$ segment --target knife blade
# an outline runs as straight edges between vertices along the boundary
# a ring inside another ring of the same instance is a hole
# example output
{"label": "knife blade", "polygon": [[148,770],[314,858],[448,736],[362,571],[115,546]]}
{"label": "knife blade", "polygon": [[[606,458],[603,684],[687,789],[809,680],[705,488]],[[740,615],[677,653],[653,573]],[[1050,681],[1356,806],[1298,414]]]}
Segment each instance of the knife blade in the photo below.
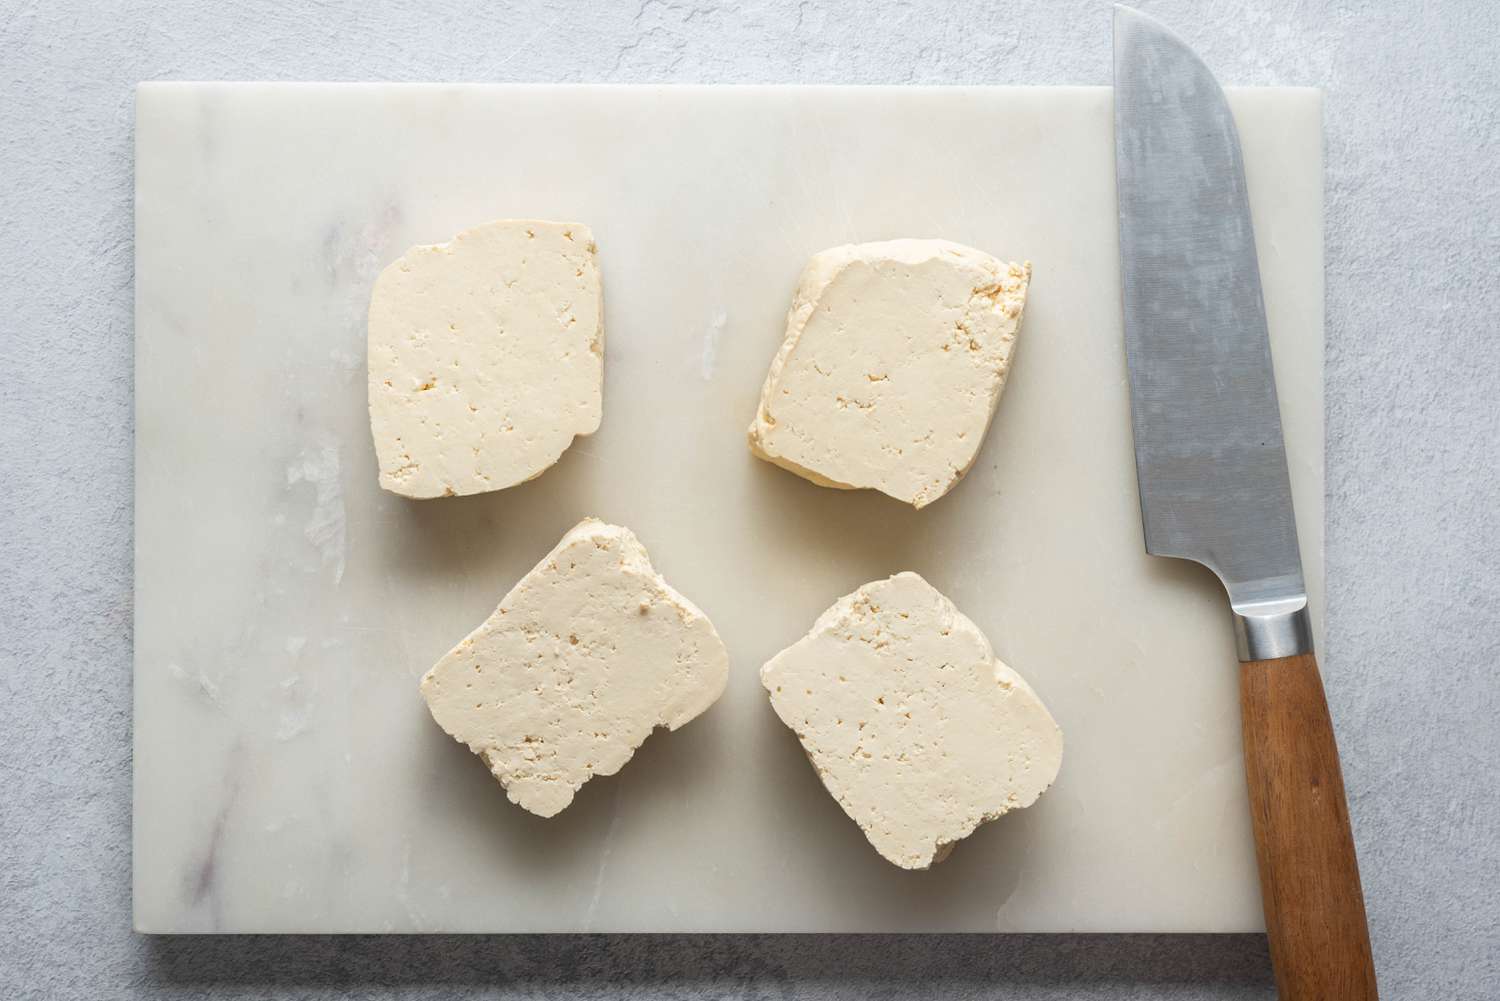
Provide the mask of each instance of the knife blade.
{"label": "knife blade", "polygon": [[1133,429],[1147,552],[1201,562],[1220,576],[1229,595],[1245,660],[1289,655],[1311,650],[1303,577],[1242,158],[1234,123],[1219,86],[1195,55],[1152,20],[1121,7],[1116,19],[1116,140],[1122,282]]}
{"label": "knife blade", "polygon": [[1138,483],[1146,548],[1150,554],[1193,560],[1210,568],[1224,585],[1231,606],[1239,657],[1246,770],[1272,961],[1282,999],[1329,1001],[1377,997],[1365,912],[1334,735],[1313,649],[1249,200],[1237,130],[1223,91],[1202,61],[1166,27],[1128,7],[1116,6],[1114,21],[1115,144],[1124,330]]}

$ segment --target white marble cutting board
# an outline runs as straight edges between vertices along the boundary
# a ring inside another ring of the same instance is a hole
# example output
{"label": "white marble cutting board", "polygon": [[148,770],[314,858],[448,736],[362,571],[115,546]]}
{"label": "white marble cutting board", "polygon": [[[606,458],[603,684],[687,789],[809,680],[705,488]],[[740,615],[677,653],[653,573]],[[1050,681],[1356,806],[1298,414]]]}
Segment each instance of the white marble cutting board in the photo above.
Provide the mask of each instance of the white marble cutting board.
{"label": "white marble cutting board", "polygon": [[[150,932],[926,930],[1248,931],[1262,927],[1238,742],[1237,671],[1224,599],[1207,572],[1143,554],[1130,442],[1118,289],[1110,91],[1102,89],[500,87],[150,84],[139,90],[137,129],[137,415],[134,903],[136,928]],[[406,248],[506,215],[582,220],[595,230],[606,289],[605,423],[538,480],[495,495],[411,503],[379,491],[365,408],[364,316],[373,277]],[[834,244],[907,236],[945,237],[1036,267],[1014,374],[977,465],[951,495],[919,513],[878,495],[824,490],[749,456],[743,437],[798,274],[809,254]],[[931,872],[905,872],[880,859],[824,790],[758,687],[757,667],[860,582],[914,568],[955,600],[1049,704],[1067,734],[1061,779],[1036,806],[984,827]],[[657,732],[618,776],[593,780],[561,817],[543,821],[511,805],[480,762],[436,728],[416,690],[420,674],[489,612],[509,586],[585,514],[632,526],[668,579],[712,616],[733,657],[722,702],[678,733]],[[1233,92],[1244,145],[1303,548],[1317,618],[1322,598],[1322,215],[1320,99],[1312,90]]]}

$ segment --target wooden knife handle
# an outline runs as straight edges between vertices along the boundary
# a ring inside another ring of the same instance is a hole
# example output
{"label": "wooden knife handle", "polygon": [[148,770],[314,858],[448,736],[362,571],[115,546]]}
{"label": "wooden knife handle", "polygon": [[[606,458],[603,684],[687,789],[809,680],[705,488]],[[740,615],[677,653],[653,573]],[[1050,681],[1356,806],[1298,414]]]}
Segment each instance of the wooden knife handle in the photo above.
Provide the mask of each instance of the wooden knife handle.
{"label": "wooden knife handle", "polygon": [[1266,925],[1274,973],[1281,1001],[1364,1001],[1378,998],[1362,892],[1335,738],[1315,657],[1310,653],[1280,659],[1242,663],[1241,684],[1244,753]]}

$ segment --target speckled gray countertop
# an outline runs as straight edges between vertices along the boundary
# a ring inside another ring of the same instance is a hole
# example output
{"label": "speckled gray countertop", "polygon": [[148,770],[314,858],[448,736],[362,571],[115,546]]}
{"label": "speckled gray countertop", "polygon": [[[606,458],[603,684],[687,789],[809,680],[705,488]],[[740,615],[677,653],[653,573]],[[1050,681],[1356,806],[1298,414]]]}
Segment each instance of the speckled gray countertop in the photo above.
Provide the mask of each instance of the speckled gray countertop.
{"label": "speckled gray countertop", "polygon": [[[132,108],[134,83],[147,79],[329,79],[622,82],[1107,83],[1109,67],[1108,5],[1094,0],[1018,4],[721,2],[616,4],[430,2],[395,11],[360,2],[210,4],[195,0],[124,5],[6,0],[0,6],[0,532],[0,988],[5,998],[321,997],[767,997],[1248,998],[1274,995],[1261,936],[318,938],[142,938],[129,932],[132,441]],[[1495,792],[1500,736],[1495,670],[1500,658],[1500,279],[1500,7],[1474,0],[1213,2],[1146,5],[1193,43],[1226,84],[1307,84],[1327,88],[1328,690],[1339,731],[1380,976],[1388,999],[1500,997],[1500,811]]]}

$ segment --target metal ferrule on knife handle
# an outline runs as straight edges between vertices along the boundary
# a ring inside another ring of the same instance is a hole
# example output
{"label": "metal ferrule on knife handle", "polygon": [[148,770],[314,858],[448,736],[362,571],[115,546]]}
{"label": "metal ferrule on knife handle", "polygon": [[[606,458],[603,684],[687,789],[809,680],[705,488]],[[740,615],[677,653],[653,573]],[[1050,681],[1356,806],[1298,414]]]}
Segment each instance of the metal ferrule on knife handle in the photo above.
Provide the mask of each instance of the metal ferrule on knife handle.
{"label": "metal ferrule on knife handle", "polygon": [[1234,627],[1238,659],[1242,662],[1265,661],[1312,653],[1314,649],[1310,620],[1305,597],[1257,602],[1236,603],[1232,606]]}

